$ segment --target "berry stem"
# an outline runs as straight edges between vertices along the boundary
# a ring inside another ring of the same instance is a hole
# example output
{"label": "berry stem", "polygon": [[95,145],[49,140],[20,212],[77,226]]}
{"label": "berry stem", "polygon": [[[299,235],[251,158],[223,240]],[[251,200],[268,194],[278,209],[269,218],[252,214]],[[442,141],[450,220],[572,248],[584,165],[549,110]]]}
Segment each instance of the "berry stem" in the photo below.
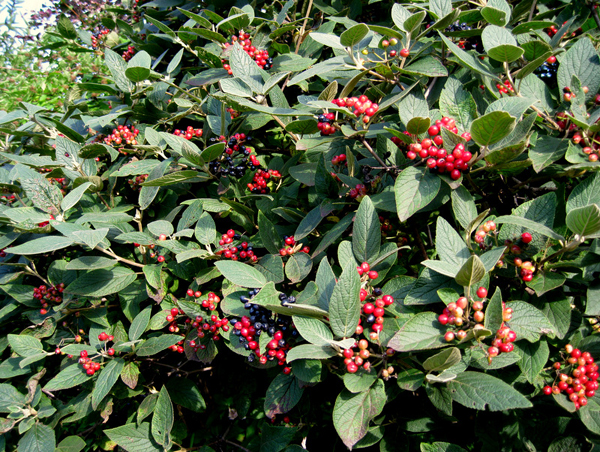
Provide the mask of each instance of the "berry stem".
{"label": "berry stem", "polygon": [[386,165],[385,163],[373,149],[368,143],[365,138],[361,136],[360,139],[362,143],[365,147],[373,156],[378,162],[387,172],[391,171],[391,168]]}

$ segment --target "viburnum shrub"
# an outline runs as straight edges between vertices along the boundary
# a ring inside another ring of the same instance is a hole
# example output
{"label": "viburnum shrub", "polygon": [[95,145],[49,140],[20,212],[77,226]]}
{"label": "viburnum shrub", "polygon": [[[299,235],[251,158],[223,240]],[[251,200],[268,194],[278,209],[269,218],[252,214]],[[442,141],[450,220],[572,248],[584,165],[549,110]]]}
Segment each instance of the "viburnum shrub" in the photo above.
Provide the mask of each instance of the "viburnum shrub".
{"label": "viburnum shrub", "polygon": [[104,65],[80,68],[99,83],[76,77],[64,93],[64,109],[54,111],[25,102],[0,116],[0,295],[0,450],[24,452],[66,450],[188,451],[403,450],[439,451],[572,450],[600,447],[600,399],[597,395],[600,317],[600,125],[600,23],[595,3],[538,1],[436,2],[239,2],[227,9],[222,2],[157,1],[116,4],[77,27],[63,15],[52,33],[53,46],[104,57]]}

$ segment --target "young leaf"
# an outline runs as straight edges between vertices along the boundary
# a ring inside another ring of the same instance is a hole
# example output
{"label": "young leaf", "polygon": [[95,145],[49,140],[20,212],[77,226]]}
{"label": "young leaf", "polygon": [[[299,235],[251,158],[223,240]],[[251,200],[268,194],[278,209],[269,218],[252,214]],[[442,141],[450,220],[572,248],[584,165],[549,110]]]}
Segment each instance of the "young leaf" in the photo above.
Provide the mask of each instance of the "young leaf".
{"label": "young leaf", "polygon": [[461,361],[461,354],[459,349],[455,347],[451,347],[453,348],[446,349],[440,352],[435,355],[428,358],[423,362],[423,367],[426,371],[431,372],[440,372],[451,367]]}
{"label": "young leaf", "polygon": [[369,31],[369,27],[364,24],[357,24],[347,30],[341,34],[340,39],[340,45],[347,47],[352,47],[357,44],[367,35]]}
{"label": "young leaf", "polygon": [[472,122],[470,132],[474,141],[481,146],[488,146],[499,141],[510,133],[515,127],[516,123],[516,119],[507,112],[501,111],[493,111],[495,112],[488,113]]}
{"label": "young leaf", "polygon": [[486,274],[486,270],[480,258],[476,255],[472,255],[463,265],[458,272],[455,279],[457,283],[463,286],[468,287],[472,286],[481,280]]}
{"label": "young leaf", "polygon": [[596,236],[600,229],[600,208],[595,203],[587,206],[573,209],[567,214],[566,223],[568,228],[575,233],[583,237]]}

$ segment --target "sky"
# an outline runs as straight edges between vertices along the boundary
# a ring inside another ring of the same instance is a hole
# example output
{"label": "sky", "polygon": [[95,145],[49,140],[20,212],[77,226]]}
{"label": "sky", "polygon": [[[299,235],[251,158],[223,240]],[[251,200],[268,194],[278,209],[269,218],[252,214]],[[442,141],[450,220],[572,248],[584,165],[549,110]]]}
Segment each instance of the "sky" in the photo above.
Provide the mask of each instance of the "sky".
{"label": "sky", "polygon": [[[17,26],[25,26],[27,19],[30,15],[32,11],[36,11],[40,10],[45,2],[45,0],[24,0],[19,6],[19,16],[17,19]],[[3,24],[7,16],[6,12],[2,11],[0,13],[0,24]]]}

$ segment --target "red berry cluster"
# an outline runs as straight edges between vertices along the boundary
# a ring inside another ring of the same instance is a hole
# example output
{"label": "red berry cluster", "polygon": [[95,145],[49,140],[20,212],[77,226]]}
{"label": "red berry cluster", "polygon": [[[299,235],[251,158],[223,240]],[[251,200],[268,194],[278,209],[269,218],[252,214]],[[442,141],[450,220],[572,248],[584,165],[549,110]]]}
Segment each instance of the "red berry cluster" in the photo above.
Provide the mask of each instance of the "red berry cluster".
{"label": "red berry cluster", "polygon": [[240,243],[241,236],[232,229],[230,229],[223,235],[219,241],[219,244],[222,248],[216,251],[215,254],[222,257],[236,261],[239,260],[246,260],[251,262],[255,262],[259,259],[254,253],[252,244],[245,241]]}
{"label": "red berry cluster", "polygon": [[[270,169],[266,171],[259,168],[254,174],[252,183],[248,183],[247,187],[252,193],[261,194],[266,194],[270,192],[267,180],[278,179],[282,177],[279,171]],[[258,160],[253,160],[252,160],[252,163],[255,167],[257,162],[259,164]],[[250,158],[255,159],[255,156],[251,155]]]}
{"label": "red berry cluster", "polygon": [[38,300],[42,303],[42,308],[39,313],[43,315],[47,314],[48,302],[61,303],[62,301],[62,294],[65,287],[65,283],[60,283],[56,285],[49,288],[45,285],[41,285],[33,289],[33,298]]}
{"label": "red berry cluster", "polygon": [[[44,227],[48,225],[49,223],[49,221],[43,221],[38,224],[38,227]],[[51,213],[50,216],[50,220],[55,220],[55,218]]]}
{"label": "red berry cluster", "polygon": [[277,359],[280,366],[284,366],[287,352],[292,348],[283,337],[283,330],[277,330],[273,332],[272,339],[268,342],[266,353],[261,354],[256,328],[252,323],[251,319],[247,316],[243,316],[240,320],[235,319],[231,321],[235,334],[243,338],[248,350],[254,352],[249,356],[249,360],[253,362],[256,356],[261,364],[266,364],[268,360],[273,360]]}
{"label": "red berry cluster", "polygon": [[367,195],[367,189],[365,185],[363,184],[358,184],[355,186],[356,187],[349,190],[348,195],[349,196],[353,199],[357,199],[358,201],[362,200],[363,197]]}
{"label": "red berry cluster", "polygon": [[[467,309],[469,305],[469,300],[465,297],[459,297],[456,302],[449,303],[444,309],[442,314],[438,317],[438,321],[443,325],[448,325],[461,326],[466,323],[468,326],[473,321],[474,323],[479,324],[483,321],[484,317],[483,308],[483,301],[474,301],[471,303],[472,315],[470,319],[469,314],[469,310]],[[466,332],[457,331],[457,335],[460,340],[466,336]],[[446,339],[449,341],[455,339],[449,335]]]}
{"label": "red berry cluster", "polygon": [[1,195],[0,198],[1,199],[8,204],[10,204],[16,201],[16,197],[15,194],[10,194],[8,195]]}
{"label": "red berry cluster", "polygon": [[145,174],[141,175],[137,175],[134,179],[130,179],[128,180],[128,184],[130,185],[133,190],[140,190],[141,188],[141,184],[147,179],[148,175],[149,174]]}
{"label": "red berry cluster", "polygon": [[[200,301],[195,301],[200,304],[202,308],[207,310],[211,312],[215,310],[217,305],[221,300],[219,296],[217,296],[214,292],[210,292],[204,300]],[[203,295],[200,291],[193,291],[190,287],[186,294],[191,297],[198,299]]]}
{"label": "red berry cluster", "polygon": [[92,35],[91,40],[92,46],[94,49],[97,48],[99,43],[103,40],[104,40],[105,36],[110,33],[110,29],[103,28]]}
{"label": "red berry cluster", "polygon": [[566,355],[562,364],[560,361],[555,362],[553,366],[556,370],[557,376],[552,386],[547,385],[543,389],[544,394],[548,395],[555,394],[559,394],[564,391],[577,410],[588,404],[588,399],[594,396],[599,386],[598,379],[599,379],[598,366],[589,352],[583,352],[570,344],[566,344],[565,349]]}
{"label": "red berry cluster", "polygon": [[[192,327],[197,329],[197,333],[199,340],[208,337],[215,341],[220,340],[220,331],[226,332],[230,330],[229,321],[227,318],[219,319],[217,315],[213,314],[205,319],[198,315],[191,323]],[[205,345],[194,340],[190,340],[189,345],[196,351],[206,349]]]}
{"label": "red berry cluster", "polygon": [[[80,357],[78,361],[86,372],[90,376],[94,375],[96,371],[100,370],[101,366],[101,363],[95,362],[88,355],[88,351],[84,350],[80,352]],[[102,342],[106,342],[115,340],[113,335],[109,335],[105,332],[101,332],[98,336],[98,340]],[[105,350],[108,356],[113,356],[115,353],[115,351],[112,347]]]}
{"label": "red berry cluster", "polygon": [[514,342],[517,338],[516,333],[510,329],[511,328],[503,323],[512,320],[512,308],[506,307],[504,302],[502,302],[503,312],[503,321],[501,327],[497,330],[496,335],[487,351],[489,360],[501,353],[508,353],[514,351]]}
{"label": "red berry cluster", "polygon": [[533,279],[533,275],[536,269],[531,261],[523,261],[519,258],[515,258],[514,261],[515,267],[520,268],[519,275],[523,281],[528,282]]}
{"label": "red berry cluster", "polygon": [[231,116],[232,119],[234,119],[240,115],[241,113],[235,110],[231,107],[227,107],[227,111]]}
{"label": "red berry cluster", "polygon": [[[266,70],[270,69],[273,63],[273,59],[269,57],[269,54],[267,50],[260,50],[253,46],[250,38],[250,34],[240,31],[237,36],[232,36],[231,41],[224,44],[225,48],[232,46],[237,42],[250,57],[254,59],[259,67]],[[225,68],[228,72],[232,76],[231,66],[227,64],[227,60],[223,59],[222,61],[224,70]]]}
{"label": "red berry cluster", "polygon": [[134,47],[130,45],[129,45],[126,51],[124,53],[123,51],[122,57],[126,62],[130,61],[133,56],[134,56],[136,52]]}
{"label": "red berry cluster", "polygon": [[175,129],[173,133],[176,136],[180,136],[188,140],[190,140],[195,137],[196,138],[200,138],[203,134],[203,130],[199,128],[195,130],[192,126],[188,126],[186,130],[184,131],[179,129]]}
{"label": "red berry cluster", "polygon": [[335,120],[335,113],[326,113],[318,116],[318,122],[317,126],[320,131],[321,136],[325,136],[330,135],[336,132],[337,130],[336,126],[331,123]]}
{"label": "red berry cluster", "polygon": [[[369,342],[365,339],[361,339],[350,348],[343,350],[344,362],[348,373],[356,373],[361,366],[364,370],[369,371],[372,363],[368,360],[371,355],[369,349]],[[359,349],[356,352],[355,349]]]}
{"label": "red berry cluster", "polygon": [[[419,142],[415,143],[411,143],[408,147],[407,158],[412,161],[418,156],[423,159],[427,159],[426,164],[429,169],[441,173],[450,173],[451,178],[455,180],[459,179],[462,171],[468,170],[472,154],[466,148],[464,144],[460,143],[456,144],[451,154],[442,147],[444,143],[442,136],[440,134],[441,128],[445,128],[454,133],[459,133],[453,118],[444,117],[440,120],[436,120],[434,124],[428,130],[428,134],[431,138],[425,138]],[[470,132],[465,132],[461,135],[466,141],[470,141],[471,137]],[[393,143],[399,144],[401,140],[397,139]]]}
{"label": "red berry cluster", "polygon": [[166,317],[166,321],[170,323],[168,328],[171,333],[175,333],[179,332],[179,328],[176,321],[177,316],[183,313],[177,308],[175,307],[171,309],[169,313]]}
{"label": "red berry cluster", "polygon": [[546,29],[545,30],[549,37],[553,37],[558,31],[557,27],[553,25]]}
{"label": "red berry cluster", "polygon": [[475,234],[475,242],[479,244],[480,248],[485,249],[485,239],[489,233],[496,234],[496,223],[490,220],[479,226],[477,231]]}
{"label": "red berry cluster", "polygon": [[509,92],[514,93],[514,88],[509,80],[507,80],[502,84],[500,83],[496,84],[496,87],[501,94],[508,94]]}
{"label": "red berry cluster", "polygon": [[136,138],[140,131],[136,128],[131,128],[131,129],[127,126],[122,125],[118,125],[116,129],[115,129],[104,139],[104,143],[108,145],[115,145],[119,146],[124,145],[138,145]]}
{"label": "red berry cluster", "polygon": [[62,194],[65,195],[66,193],[65,189],[67,188],[68,184],[68,182],[66,178],[62,177],[63,178],[50,178],[49,181],[52,184],[58,184]]}
{"label": "red berry cluster", "polygon": [[335,165],[342,165],[347,166],[347,156],[344,154],[340,154],[335,156],[334,156],[331,161],[332,164]]}
{"label": "red berry cluster", "polygon": [[284,242],[286,246],[279,250],[279,254],[282,256],[290,256],[298,252],[303,252],[308,254],[310,252],[310,248],[307,246],[305,246],[301,243],[296,243],[294,236],[284,236]]}
{"label": "red berry cluster", "polygon": [[[579,130],[578,126],[574,123],[569,125],[569,132],[574,131],[575,132],[571,139],[574,144],[581,145],[583,154],[587,155],[589,161],[594,162],[598,161],[600,156],[600,139],[599,141],[595,133],[589,133]],[[561,119],[556,121],[561,129],[565,129],[568,122],[568,117],[566,112],[559,112],[556,117]],[[564,92],[565,100],[570,101],[575,95],[569,92]],[[596,104],[600,103],[600,95],[596,95],[594,102]],[[587,87],[583,87],[583,91],[587,93],[588,91]]]}
{"label": "red berry cluster", "polygon": [[362,96],[349,98],[347,97],[331,100],[334,104],[340,107],[347,107],[352,111],[357,118],[363,115],[363,119],[362,120],[365,124],[369,122],[372,116],[376,114],[379,108],[378,104],[375,103],[368,99],[367,95],[360,95]]}

